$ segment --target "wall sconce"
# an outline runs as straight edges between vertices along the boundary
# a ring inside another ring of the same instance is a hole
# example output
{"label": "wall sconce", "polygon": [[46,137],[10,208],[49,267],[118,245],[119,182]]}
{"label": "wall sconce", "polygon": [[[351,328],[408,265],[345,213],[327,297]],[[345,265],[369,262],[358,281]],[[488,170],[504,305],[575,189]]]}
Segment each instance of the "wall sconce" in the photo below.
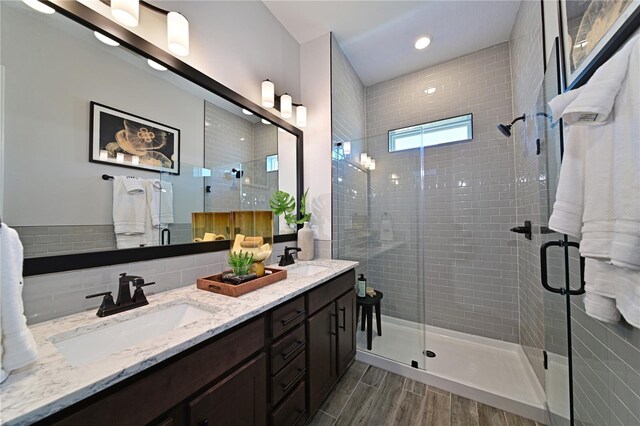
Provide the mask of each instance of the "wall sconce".
{"label": "wall sconce", "polygon": [[22,0],[25,4],[37,11],[46,14],[51,14],[55,13],[55,10],[49,6],[44,4],[37,0]]}
{"label": "wall sconce", "polygon": [[344,142],[343,145],[344,154],[346,155],[350,155],[351,153],[351,142]]}
{"label": "wall sconce", "polygon": [[139,22],[139,0],[111,0],[111,13],[115,20],[124,26],[133,27],[137,27]]}
{"label": "wall sconce", "polygon": [[262,106],[266,108],[274,108],[276,105],[276,97],[278,98],[281,117],[286,119],[291,118],[293,106],[296,106],[296,126],[301,128],[307,126],[307,109],[304,105],[293,103],[292,98],[288,93],[278,96],[275,93],[275,88],[274,83],[267,79],[262,82],[261,89]]}
{"label": "wall sconce", "polygon": [[[150,10],[167,16],[167,39],[169,51],[178,56],[184,57],[189,55],[189,22],[182,14],[165,10],[146,2],[142,0],[111,0],[111,13],[115,20],[124,26],[135,27],[139,25],[139,16],[140,4]],[[31,2],[36,0],[27,0]]]}
{"label": "wall sconce", "polygon": [[275,104],[275,99],[274,101],[275,93],[275,88],[274,83],[267,79],[262,82],[262,106],[266,108],[273,108]]}

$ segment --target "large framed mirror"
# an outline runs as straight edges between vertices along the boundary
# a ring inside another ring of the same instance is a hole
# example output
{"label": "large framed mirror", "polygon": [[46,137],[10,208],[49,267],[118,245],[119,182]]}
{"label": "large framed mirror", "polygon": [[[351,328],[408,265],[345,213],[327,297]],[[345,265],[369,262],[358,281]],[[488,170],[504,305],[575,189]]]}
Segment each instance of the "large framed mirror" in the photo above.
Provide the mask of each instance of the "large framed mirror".
{"label": "large framed mirror", "polygon": [[[18,230],[25,249],[24,276],[228,249],[235,230],[233,224],[209,230],[201,224],[215,215],[240,212],[255,218],[257,213],[270,214],[269,197],[278,189],[291,193],[299,201],[302,194],[302,131],[79,2],[47,1],[58,13],[44,16],[18,1],[1,3],[1,61],[4,84],[3,96],[4,114],[3,221]],[[151,222],[142,239],[119,233],[115,222],[137,223],[129,206],[118,201],[113,187],[129,177],[158,191]],[[296,236],[273,216],[273,243],[294,240]],[[120,44],[109,46],[94,37],[95,29]]]}

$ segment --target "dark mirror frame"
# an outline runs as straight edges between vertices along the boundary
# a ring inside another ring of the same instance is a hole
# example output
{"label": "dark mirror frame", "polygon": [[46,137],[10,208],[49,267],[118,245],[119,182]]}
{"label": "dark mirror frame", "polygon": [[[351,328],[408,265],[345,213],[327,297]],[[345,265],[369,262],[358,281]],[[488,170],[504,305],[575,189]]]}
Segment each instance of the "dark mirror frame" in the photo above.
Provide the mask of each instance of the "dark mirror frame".
{"label": "dark mirror frame", "polygon": [[[66,1],[54,2],[47,0],[40,1],[53,8],[62,15],[94,31],[99,31],[118,41],[121,45],[142,56],[153,60],[165,66],[174,73],[240,107],[250,110],[259,117],[266,119],[297,137],[296,169],[297,173],[297,189],[296,193],[299,218],[300,201],[304,192],[303,171],[303,132],[299,129],[272,113],[156,46],[77,1]],[[231,243],[227,240],[152,247],[100,251],[75,254],[29,258],[23,260],[23,276],[28,276],[90,268],[193,254],[229,250]],[[274,243],[293,241],[297,240],[297,234],[274,235]]]}

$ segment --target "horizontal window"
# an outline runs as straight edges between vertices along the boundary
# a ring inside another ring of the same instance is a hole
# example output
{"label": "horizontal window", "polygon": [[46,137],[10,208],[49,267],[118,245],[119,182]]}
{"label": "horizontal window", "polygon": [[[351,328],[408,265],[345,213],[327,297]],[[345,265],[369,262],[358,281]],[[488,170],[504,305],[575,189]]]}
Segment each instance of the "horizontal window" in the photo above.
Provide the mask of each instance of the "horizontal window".
{"label": "horizontal window", "polygon": [[418,148],[422,146],[427,147],[454,142],[469,140],[473,139],[473,131],[472,114],[464,115],[400,129],[389,131],[389,151],[392,152]]}

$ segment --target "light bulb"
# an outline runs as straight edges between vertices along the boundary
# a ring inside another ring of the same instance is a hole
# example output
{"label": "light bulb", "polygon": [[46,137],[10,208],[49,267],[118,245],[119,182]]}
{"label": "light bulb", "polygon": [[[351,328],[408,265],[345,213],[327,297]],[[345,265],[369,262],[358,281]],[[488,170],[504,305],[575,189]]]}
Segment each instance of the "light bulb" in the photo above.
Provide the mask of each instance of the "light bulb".
{"label": "light bulb", "polygon": [[419,38],[418,38],[415,43],[414,45],[416,49],[420,50],[425,48],[429,46],[431,42],[431,40],[429,36],[423,36]]}

